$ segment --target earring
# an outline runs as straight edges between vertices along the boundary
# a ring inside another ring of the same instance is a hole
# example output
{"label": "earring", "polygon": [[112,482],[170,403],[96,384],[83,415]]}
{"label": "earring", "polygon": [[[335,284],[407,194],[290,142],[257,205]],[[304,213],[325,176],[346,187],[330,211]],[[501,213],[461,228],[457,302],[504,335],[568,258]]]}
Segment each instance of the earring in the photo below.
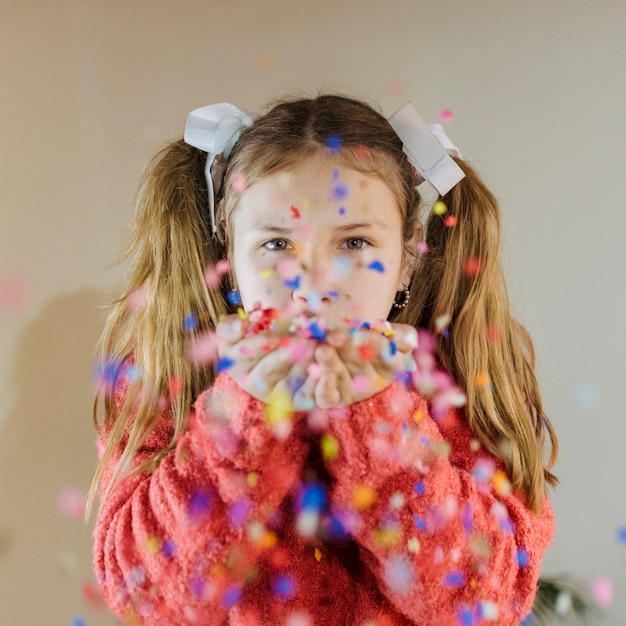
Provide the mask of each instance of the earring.
{"label": "earring", "polygon": [[403,292],[397,292],[399,293],[403,293],[403,298],[401,302],[396,301],[398,296],[396,294],[396,299],[394,299],[392,306],[395,309],[404,309],[407,305],[409,301],[410,295],[410,288],[406,287]]}

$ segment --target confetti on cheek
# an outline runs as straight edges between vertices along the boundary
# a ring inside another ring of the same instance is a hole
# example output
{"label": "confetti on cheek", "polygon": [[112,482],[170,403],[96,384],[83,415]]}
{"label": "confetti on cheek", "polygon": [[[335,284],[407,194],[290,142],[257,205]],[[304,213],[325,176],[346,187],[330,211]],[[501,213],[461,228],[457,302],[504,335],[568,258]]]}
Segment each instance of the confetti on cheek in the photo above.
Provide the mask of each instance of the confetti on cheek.
{"label": "confetti on cheek", "polygon": [[277,264],[276,269],[281,278],[286,279],[291,279],[298,274],[299,269],[297,260],[292,257],[287,257],[280,260]]}
{"label": "confetti on cheek", "polygon": [[455,216],[449,215],[444,220],[444,224],[448,227],[450,228],[456,226],[457,222],[457,218]]}
{"label": "confetti on cheek", "polygon": [[301,216],[300,211],[300,210],[292,205],[291,204],[290,209],[292,216],[293,219],[300,219]]}
{"label": "confetti on cheek", "polygon": [[606,607],[612,604],[613,600],[613,587],[612,582],[607,578],[603,577],[599,577],[592,580],[591,587],[592,594],[597,604],[603,607]]}
{"label": "confetti on cheek", "polygon": [[382,262],[378,260],[373,260],[375,261],[371,261],[367,266],[367,270],[368,269],[381,273],[383,273],[386,271]]}
{"label": "confetti on cheek", "polygon": [[64,487],[59,493],[57,499],[57,508],[62,515],[70,518],[79,519],[84,517],[85,509],[86,496],[83,490],[75,487]]}
{"label": "confetti on cheek", "polygon": [[454,120],[454,112],[449,109],[443,109],[440,113],[439,117],[442,122],[450,122]]}
{"label": "confetti on cheek", "polygon": [[245,192],[247,184],[246,183],[246,178],[244,172],[236,172],[231,179],[231,186],[237,193],[242,194]]}

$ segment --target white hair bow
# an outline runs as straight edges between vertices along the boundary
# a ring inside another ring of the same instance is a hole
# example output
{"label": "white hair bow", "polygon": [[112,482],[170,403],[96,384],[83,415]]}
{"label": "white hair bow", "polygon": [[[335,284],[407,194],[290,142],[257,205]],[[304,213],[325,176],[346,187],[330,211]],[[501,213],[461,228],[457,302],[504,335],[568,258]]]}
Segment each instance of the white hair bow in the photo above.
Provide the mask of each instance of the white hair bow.
{"label": "white hair bow", "polygon": [[403,143],[403,149],[412,165],[416,168],[421,177],[426,180],[443,196],[459,182],[465,175],[461,168],[457,165],[450,155],[461,157],[460,152],[447,136],[442,126],[438,124],[427,125],[410,102],[406,102],[388,120]]}
{"label": "white hair bow", "polygon": [[188,114],[184,135],[184,142],[208,153],[205,168],[205,175],[207,183],[212,233],[218,232],[215,217],[215,205],[213,181],[211,174],[211,168],[217,155],[223,154],[227,158],[244,128],[250,127],[256,116],[252,113],[227,103],[218,103],[196,109]]}

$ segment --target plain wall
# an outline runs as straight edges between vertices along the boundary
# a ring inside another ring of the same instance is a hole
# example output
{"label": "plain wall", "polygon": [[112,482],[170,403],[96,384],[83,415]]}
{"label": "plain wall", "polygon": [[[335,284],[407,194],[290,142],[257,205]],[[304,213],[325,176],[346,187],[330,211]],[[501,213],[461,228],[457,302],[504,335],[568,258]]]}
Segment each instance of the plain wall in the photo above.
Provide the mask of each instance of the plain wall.
{"label": "plain wall", "polygon": [[410,98],[428,122],[438,122],[440,110],[451,109],[455,116],[446,129],[502,202],[506,262],[514,308],[536,340],[538,370],[548,412],[559,434],[563,453],[556,469],[562,483],[551,498],[557,514],[558,534],[544,561],[544,574],[568,573],[587,584],[601,576],[613,582],[615,612],[626,616],[626,563],[616,530],[626,524],[624,391],[626,230],[624,161],[626,93],[626,2],[586,0],[385,0],[295,2],[290,0],[0,0],[0,568],[0,624],[8,626],[85,624],[99,626],[118,623],[91,603],[83,585],[92,584],[90,527],[59,510],[58,495],[69,486],[87,490],[96,462],[92,422],[92,352],[104,319],[101,308],[121,285],[122,271],[109,268],[127,230],[135,188],[146,160],[162,142],[181,135],[188,110],[224,100],[255,111],[271,97],[295,91],[342,90],[378,104],[386,115]]}

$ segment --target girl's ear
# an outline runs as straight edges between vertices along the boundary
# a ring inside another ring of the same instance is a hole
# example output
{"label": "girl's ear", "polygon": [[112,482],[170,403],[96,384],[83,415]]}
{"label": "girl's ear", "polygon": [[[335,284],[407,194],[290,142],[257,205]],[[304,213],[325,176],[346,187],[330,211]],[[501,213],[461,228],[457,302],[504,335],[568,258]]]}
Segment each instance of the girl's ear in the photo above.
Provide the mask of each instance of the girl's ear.
{"label": "girl's ear", "polygon": [[405,242],[404,258],[399,277],[397,291],[404,291],[410,284],[415,270],[417,245],[423,240],[424,229],[421,222],[416,222],[415,229],[413,234],[409,241]]}

